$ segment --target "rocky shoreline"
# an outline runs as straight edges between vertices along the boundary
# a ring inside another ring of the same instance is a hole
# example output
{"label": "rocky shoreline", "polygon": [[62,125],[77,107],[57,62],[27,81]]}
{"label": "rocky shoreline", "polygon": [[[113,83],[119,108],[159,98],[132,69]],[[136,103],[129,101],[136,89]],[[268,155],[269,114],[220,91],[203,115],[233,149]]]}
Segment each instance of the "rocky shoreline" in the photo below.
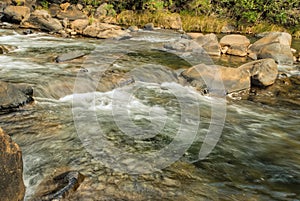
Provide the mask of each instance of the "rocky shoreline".
{"label": "rocky shoreline", "polygon": [[[297,65],[300,60],[298,51],[291,48],[292,38],[290,34],[282,32],[271,32],[262,34],[260,39],[252,44],[246,36],[235,34],[226,35],[219,40],[215,34],[189,33],[182,34],[181,39],[164,44],[164,51],[172,52],[179,55],[184,54],[192,54],[196,52],[202,52],[211,56],[220,56],[224,54],[242,57],[248,57],[255,60],[235,68],[220,66],[211,66],[204,64],[199,64],[181,72],[178,77],[186,84],[194,87],[203,94],[214,95],[226,95],[240,99],[244,99],[272,106],[279,106],[283,104],[289,104],[296,108],[300,106],[299,96],[300,80],[300,74],[290,76],[278,70],[278,66],[288,66]],[[74,5],[69,3],[59,4],[51,4],[48,10],[38,9],[38,4],[34,1],[21,1],[21,5],[15,1],[5,0],[0,3],[0,19],[2,28],[8,28],[13,29],[20,28],[24,29],[24,34],[31,34],[33,30],[43,31],[65,37],[90,37],[102,39],[110,39],[125,40],[131,37],[130,32],[139,31],[137,27],[122,28],[114,23],[107,13],[105,6],[100,5],[94,18],[84,11],[84,7],[80,4]],[[0,200],[23,200],[25,189],[22,179],[22,162],[20,148],[0,129],[0,149],[5,150],[0,152],[1,172],[6,180],[1,180],[0,185],[1,189]],[[0,114],[14,111],[26,104],[33,102],[33,90],[31,86],[9,83],[0,81]],[[61,189],[52,190],[51,199],[59,197],[70,189],[76,190],[79,184],[78,180],[83,180],[76,177],[76,185],[72,183],[74,178],[68,176],[69,172],[65,175],[64,185],[60,185]],[[111,86],[108,90],[122,85],[120,79],[125,77],[113,72],[107,72],[105,82],[111,81]],[[65,62],[87,55],[82,52],[73,52],[59,55],[54,62]],[[176,30],[181,30],[181,18],[170,19],[166,26]],[[0,54],[8,54],[14,47],[0,45]],[[14,192],[8,192],[10,188],[4,187],[9,179],[16,177],[12,181]],[[148,30],[155,30],[154,24],[148,23],[144,28]],[[11,170],[7,169],[6,165],[12,165],[13,173],[18,173],[10,176]],[[128,85],[135,81],[128,76]],[[49,189],[42,196],[49,194]],[[122,83],[127,83],[124,79]]]}

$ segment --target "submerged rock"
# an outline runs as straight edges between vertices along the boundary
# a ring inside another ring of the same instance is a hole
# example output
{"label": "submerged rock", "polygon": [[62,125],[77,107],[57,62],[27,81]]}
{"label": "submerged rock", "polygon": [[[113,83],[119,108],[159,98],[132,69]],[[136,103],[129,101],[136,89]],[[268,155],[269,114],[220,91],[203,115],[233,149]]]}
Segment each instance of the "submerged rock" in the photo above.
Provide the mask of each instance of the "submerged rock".
{"label": "submerged rock", "polygon": [[60,55],[55,58],[55,62],[59,63],[62,62],[68,61],[82,57],[88,54],[86,52],[78,51],[74,51],[72,52],[65,53]]}
{"label": "submerged rock", "polygon": [[14,142],[12,140],[9,136],[5,134],[1,128],[0,129],[0,185],[0,201],[19,201],[23,200],[25,193],[25,186],[23,180],[23,170],[22,153],[18,145]]}
{"label": "submerged rock", "polygon": [[261,88],[255,87],[252,88],[248,98],[248,100],[272,106],[277,106],[286,108],[290,108],[295,110],[299,110],[300,106],[300,76],[296,75],[289,77],[284,74],[282,74],[275,82],[274,84],[265,88]]}
{"label": "submerged rock", "polygon": [[0,81],[0,111],[9,111],[18,108],[23,105],[33,101],[33,90],[31,86],[20,84],[14,84]]}
{"label": "submerged rock", "polygon": [[38,188],[35,197],[32,201],[51,201],[64,199],[68,199],[68,195],[69,196],[74,192],[75,192],[80,185],[84,180],[84,174],[83,176],[80,172],[74,171],[68,171],[63,173],[52,176],[48,179],[42,182]]}
{"label": "submerged rock", "polygon": [[252,45],[250,47],[248,52],[251,58],[256,59],[273,58],[278,64],[283,65],[292,65],[293,63],[293,55],[291,51],[291,47],[292,38],[290,34],[289,33],[281,32],[272,32],[270,33],[269,33],[265,36],[257,41]]}

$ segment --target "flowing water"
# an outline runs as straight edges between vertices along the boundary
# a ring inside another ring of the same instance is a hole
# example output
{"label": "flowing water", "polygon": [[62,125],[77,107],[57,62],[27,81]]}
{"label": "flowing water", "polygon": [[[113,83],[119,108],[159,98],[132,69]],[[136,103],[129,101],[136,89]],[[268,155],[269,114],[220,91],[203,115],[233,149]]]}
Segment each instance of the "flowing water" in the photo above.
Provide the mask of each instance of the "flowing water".
{"label": "flowing water", "polygon": [[[1,115],[0,125],[20,146],[23,152],[24,170],[24,177],[26,188],[26,200],[30,200],[35,194],[40,183],[48,177],[61,169],[70,169],[79,171],[87,177],[76,193],[69,200],[265,200],[284,200],[291,201],[300,200],[300,108],[277,108],[246,101],[234,101],[221,98],[202,96],[192,88],[183,85],[176,75],[196,62],[219,63],[219,59],[196,59],[191,55],[176,55],[162,50],[163,43],[180,38],[180,34],[164,31],[135,33],[130,40],[65,39],[39,33],[26,36],[11,30],[0,30],[0,43],[18,47],[13,52],[0,56],[0,80],[18,83],[27,83],[33,87],[35,102],[22,108],[15,112]],[[83,58],[63,63],[55,63],[54,59],[58,54],[78,50],[90,53]],[[109,71],[120,75],[119,88],[111,87],[112,76],[102,80],[102,74]],[[202,160],[199,160],[199,151],[203,156],[204,145],[218,143],[210,154]],[[231,59],[229,65],[237,66],[245,61]],[[106,85],[98,90],[98,84]],[[208,137],[213,136],[214,141]]]}

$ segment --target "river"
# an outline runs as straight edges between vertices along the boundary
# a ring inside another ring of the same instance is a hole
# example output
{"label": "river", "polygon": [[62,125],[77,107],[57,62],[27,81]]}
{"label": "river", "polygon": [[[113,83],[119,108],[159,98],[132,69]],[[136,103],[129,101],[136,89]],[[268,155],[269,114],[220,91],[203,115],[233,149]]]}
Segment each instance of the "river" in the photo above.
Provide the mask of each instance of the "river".
{"label": "river", "polygon": [[[24,35],[12,30],[0,30],[0,44],[16,46],[15,50],[8,54],[0,55],[0,80],[18,83],[27,83],[33,87],[35,102],[22,108],[15,112],[1,115],[0,125],[20,146],[23,152],[24,174],[26,189],[26,201],[34,197],[40,183],[55,172],[65,168],[81,172],[86,178],[78,190],[69,200],[257,200],[300,201],[300,108],[290,107],[275,107],[252,102],[247,100],[232,100],[227,98],[202,96],[191,87],[181,85],[176,76],[179,72],[191,66],[192,61],[188,57],[175,55],[162,50],[163,43],[180,38],[180,34],[169,31],[138,32],[133,34],[133,38],[126,40],[100,40],[83,38],[71,39],[60,38],[42,33]],[[77,50],[90,53],[83,58],[61,63],[54,62],[56,55]],[[108,70],[126,77],[117,89],[109,85],[110,77],[104,78],[100,77]],[[213,136],[213,140],[207,144],[217,143],[205,158],[199,161],[199,153],[206,155],[201,149],[209,136]],[[228,65],[237,66],[246,61],[242,59],[230,60]],[[225,63],[213,57],[210,63]],[[293,68],[292,73],[300,73]],[[105,86],[97,86],[105,81]],[[133,84],[129,81],[134,78]]]}

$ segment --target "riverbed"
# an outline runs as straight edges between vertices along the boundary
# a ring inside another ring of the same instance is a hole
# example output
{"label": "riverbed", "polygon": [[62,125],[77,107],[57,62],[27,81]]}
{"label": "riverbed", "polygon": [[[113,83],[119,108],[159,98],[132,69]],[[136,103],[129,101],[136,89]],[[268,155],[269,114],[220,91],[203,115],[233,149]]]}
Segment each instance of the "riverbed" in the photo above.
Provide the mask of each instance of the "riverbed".
{"label": "riverbed", "polygon": [[[88,38],[65,39],[42,33],[34,33],[26,36],[17,31],[1,29],[0,34],[0,44],[18,47],[8,54],[0,55],[0,80],[28,84],[34,88],[34,103],[23,107],[16,112],[1,115],[0,125],[20,146],[23,152],[24,174],[26,189],[25,201],[32,199],[39,188],[39,184],[57,171],[64,169],[80,171],[86,178],[74,194],[70,196],[70,200],[252,200],[278,200],[291,201],[300,200],[300,108],[290,107],[276,107],[257,103],[246,100],[232,100],[225,97],[214,97],[204,96],[191,87],[184,84],[175,76],[198,60],[192,59],[187,55],[177,55],[163,50],[163,43],[181,38],[181,34],[171,31],[141,31],[134,33],[132,38],[124,40],[100,40]],[[118,73],[124,77],[119,83],[118,87],[110,87],[108,78],[105,86],[98,88],[103,74],[108,71]],[[71,51],[85,51],[87,56],[69,62],[55,63],[56,55]],[[248,60],[233,57],[222,59],[212,57],[203,59],[209,64],[229,62],[227,66],[238,66]],[[285,70],[293,74],[299,74],[296,66]],[[212,144],[211,150],[206,147],[207,155],[203,151],[205,144]],[[206,142],[211,135],[214,140]],[[293,46],[299,49],[297,41]]]}

